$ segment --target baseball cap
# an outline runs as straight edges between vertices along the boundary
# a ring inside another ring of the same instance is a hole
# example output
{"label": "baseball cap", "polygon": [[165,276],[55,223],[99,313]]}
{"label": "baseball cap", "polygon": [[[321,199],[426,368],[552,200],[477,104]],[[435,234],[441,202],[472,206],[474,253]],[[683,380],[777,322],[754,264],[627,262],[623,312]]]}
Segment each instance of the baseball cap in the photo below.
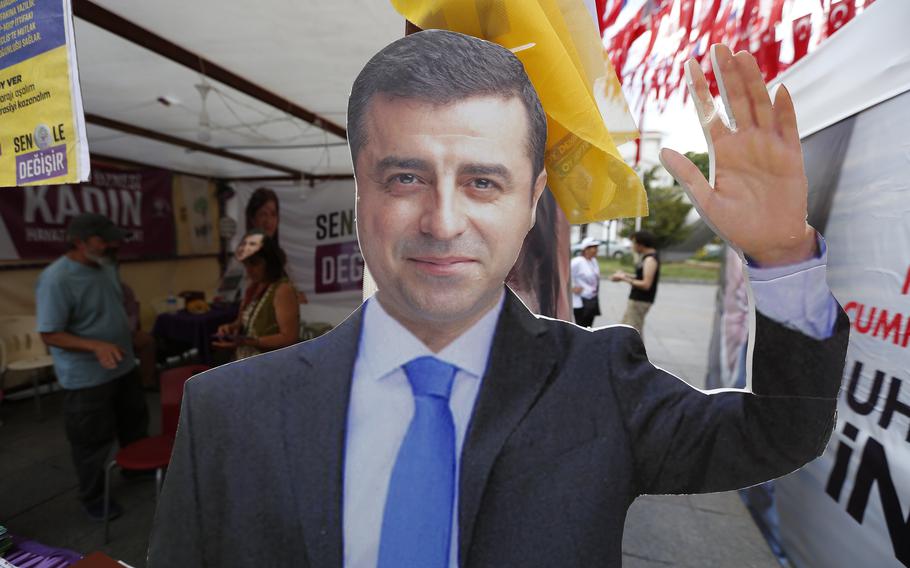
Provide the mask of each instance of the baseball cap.
{"label": "baseball cap", "polygon": [[70,222],[67,228],[67,236],[70,238],[76,238],[85,240],[92,236],[97,236],[106,241],[122,241],[129,237],[130,233],[118,227],[108,218],[103,215],[94,213],[86,213],[73,218]]}
{"label": "baseball cap", "polygon": [[588,237],[581,241],[581,249],[583,250],[589,247],[594,246],[598,246],[602,243],[598,240],[590,237]]}

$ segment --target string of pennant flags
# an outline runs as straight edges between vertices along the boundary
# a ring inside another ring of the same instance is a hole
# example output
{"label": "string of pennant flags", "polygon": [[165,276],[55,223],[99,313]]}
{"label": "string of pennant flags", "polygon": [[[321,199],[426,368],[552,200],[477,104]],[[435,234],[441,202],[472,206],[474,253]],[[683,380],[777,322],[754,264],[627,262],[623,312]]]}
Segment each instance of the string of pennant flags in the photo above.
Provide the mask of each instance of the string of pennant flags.
{"label": "string of pennant flags", "polygon": [[[605,48],[629,101],[642,122],[647,101],[654,101],[662,113],[673,94],[681,94],[684,103],[689,95],[683,85],[683,62],[692,57],[703,67],[713,95],[718,95],[717,82],[710,68],[709,46],[716,43],[724,43],[736,51],[746,50],[754,55],[767,83],[794,64],[872,4],[876,0],[818,0],[823,17],[814,30],[812,13],[806,13],[806,1],[792,0],[643,0],[594,0]],[[786,61],[782,57],[783,36],[789,36]]]}

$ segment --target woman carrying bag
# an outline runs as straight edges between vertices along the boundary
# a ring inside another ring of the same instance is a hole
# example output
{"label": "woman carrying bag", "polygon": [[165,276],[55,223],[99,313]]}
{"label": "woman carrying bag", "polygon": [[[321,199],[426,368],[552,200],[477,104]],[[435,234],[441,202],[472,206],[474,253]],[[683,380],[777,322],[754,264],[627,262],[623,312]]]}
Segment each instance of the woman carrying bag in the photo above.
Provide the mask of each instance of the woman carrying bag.
{"label": "woman carrying bag", "polygon": [[571,262],[571,270],[573,298],[573,309],[576,324],[583,327],[591,327],[596,316],[601,315],[598,296],[600,277],[600,268],[596,257],[599,241],[592,238],[587,238],[582,241],[582,251],[580,255],[573,258]]}

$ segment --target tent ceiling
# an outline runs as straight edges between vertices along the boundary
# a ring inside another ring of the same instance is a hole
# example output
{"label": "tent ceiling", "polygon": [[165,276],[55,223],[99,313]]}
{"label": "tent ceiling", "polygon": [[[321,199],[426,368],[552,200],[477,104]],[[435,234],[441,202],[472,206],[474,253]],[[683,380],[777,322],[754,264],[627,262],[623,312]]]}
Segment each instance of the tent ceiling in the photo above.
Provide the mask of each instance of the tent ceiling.
{"label": "tent ceiling", "polygon": [[[404,23],[387,2],[371,0],[348,1],[314,0],[303,2],[272,0],[257,3],[161,0],[153,2],[98,0],[95,4],[280,96],[342,126],[350,87],[361,67],[378,49],[402,35]],[[311,174],[349,174],[353,172],[344,139],[138,45],[76,17],[76,35],[82,90],[86,112],[173,136],[224,149]],[[214,177],[273,176],[284,173],[94,126],[88,128],[90,150],[101,154]],[[197,85],[210,85],[205,107],[211,127],[201,126],[202,101]],[[158,102],[159,96],[171,101],[170,107]]]}
{"label": "tent ceiling", "polygon": [[181,147],[152,140],[89,124],[87,128],[91,153],[170,169],[180,172],[192,173],[204,176],[224,178],[258,176],[264,177],[282,175],[280,172],[199,152],[195,152]]}

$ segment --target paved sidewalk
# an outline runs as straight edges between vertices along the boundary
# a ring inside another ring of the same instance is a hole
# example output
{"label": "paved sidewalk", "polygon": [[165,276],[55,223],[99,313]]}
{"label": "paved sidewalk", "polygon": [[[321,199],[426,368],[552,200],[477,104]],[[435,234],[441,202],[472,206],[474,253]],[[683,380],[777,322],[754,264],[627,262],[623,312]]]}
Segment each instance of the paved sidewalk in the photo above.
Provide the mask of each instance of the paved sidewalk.
{"label": "paved sidewalk", "polygon": [[[690,496],[645,496],[638,499],[629,510],[623,541],[623,564],[625,568],[688,567],[738,567],[775,568],[778,564],[742,502],[735,492]],[[704,385],[717,286],[710,285],[661,282],[655,304],[646,317],[644,340],[649,357],[653,363],[700,388]],[[604,280],[601,284],[601,316],[595,320],[595,327],[618,323],[625,309],[629,286]]]}

